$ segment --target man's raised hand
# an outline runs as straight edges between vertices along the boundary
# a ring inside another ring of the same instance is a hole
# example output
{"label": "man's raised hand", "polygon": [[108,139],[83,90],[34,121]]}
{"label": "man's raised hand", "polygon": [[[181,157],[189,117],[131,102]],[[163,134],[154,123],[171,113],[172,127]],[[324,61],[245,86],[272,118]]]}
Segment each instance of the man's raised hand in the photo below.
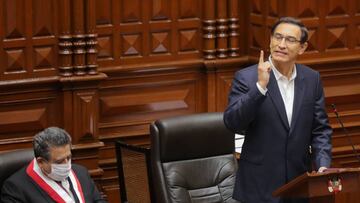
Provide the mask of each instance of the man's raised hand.
{"label": "man's raised hand", "polygon": [[260,52],[260,54],[258,66],[258,84],[264,89],[266,89],[269,81],[270,76],[271,66],[269,62],[268,61],[264,62],[264,53],[262,49]]}

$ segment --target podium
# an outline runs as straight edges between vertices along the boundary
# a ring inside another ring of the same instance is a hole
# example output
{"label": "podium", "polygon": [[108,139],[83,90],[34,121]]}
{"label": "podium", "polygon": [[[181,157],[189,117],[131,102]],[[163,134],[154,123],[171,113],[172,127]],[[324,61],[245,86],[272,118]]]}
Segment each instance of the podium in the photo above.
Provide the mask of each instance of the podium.
{"label": "podium", "polygon": [[288,198],[310,198],[310,203],[316,203],[355,202],[359,202],[360,184],[360,168],[331,168],[322,173],[310,172],[312,173],[305,173],[299,176],[288,183],[282,186],[273,192],[273,196],[277,197]]}

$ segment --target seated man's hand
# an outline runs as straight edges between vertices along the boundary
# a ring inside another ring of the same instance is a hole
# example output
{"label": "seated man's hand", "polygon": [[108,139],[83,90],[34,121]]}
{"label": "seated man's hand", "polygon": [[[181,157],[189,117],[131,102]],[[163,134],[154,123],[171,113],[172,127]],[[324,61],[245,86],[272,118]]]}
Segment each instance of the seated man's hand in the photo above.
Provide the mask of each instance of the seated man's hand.
{"label": "seated man's hand", "polygon": [[318,171],[320,173],[324,172],[324,171],[328,168],[323,166],[319,168]]}

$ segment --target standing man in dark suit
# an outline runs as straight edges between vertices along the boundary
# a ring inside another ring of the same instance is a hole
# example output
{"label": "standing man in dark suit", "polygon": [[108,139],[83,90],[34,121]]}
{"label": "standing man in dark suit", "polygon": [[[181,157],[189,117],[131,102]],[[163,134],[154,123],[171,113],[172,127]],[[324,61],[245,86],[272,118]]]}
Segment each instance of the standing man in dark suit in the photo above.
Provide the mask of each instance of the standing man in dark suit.
{"label": "standing man in dark suit", "polygon": [[264,54],[261,50],[258,64],[241,70],[236,73],[232,85],[228,106],[224,113],[224,121],[227,127],[237,133],[246,135],[242,149],[233,197],[238,200],[247,203],[308,202],[308,200],[283,200],[272,197],[272,192],[294,178],[311,169],[311,155],[316,169],[321,172],[331,165],[331,140],[332,130],[329,125],[324,102],[324,95],[319,73],[301,64],[295,64],[298,55],[302,55],[307,47],[308,32],[304,25],[298,20],[290,17],[284,17],[274,24],[271,30],[270,47],[270,55],[267,61],[264,61]]}
{"label": "standing man in dark suit", "polygon": [[106,203],[99,193],[86,168],[75,164],[71,164],[71,138],[67,132],[57,127],[50,127],[39,133],[34,138],[33,143],[35,158],[25,167],[21,169],[6,180],[1,191],[1,203],[50,203],[54,202],[61,203]]}

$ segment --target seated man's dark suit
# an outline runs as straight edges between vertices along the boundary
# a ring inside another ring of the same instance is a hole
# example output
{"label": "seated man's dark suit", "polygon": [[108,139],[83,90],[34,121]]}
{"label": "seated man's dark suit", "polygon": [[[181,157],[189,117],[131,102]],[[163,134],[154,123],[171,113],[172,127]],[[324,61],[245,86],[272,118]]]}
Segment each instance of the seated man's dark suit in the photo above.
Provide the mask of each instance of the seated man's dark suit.
{"label": "seated man's dark suit", "polygon": [[[29,176],[26,172],[27,165],[14,174],[5,181],[3,187],[1,191],[1,203],[12,203],[16,202],[27,203],[49,203],[56,202]],[[89,174],[86,168],[72,163],[72,169],[76,175],[81,185],[81,187],[84,197],[86,203],[107,203],[101,196]],[[78,202],[78,200],[75,201]]]}

